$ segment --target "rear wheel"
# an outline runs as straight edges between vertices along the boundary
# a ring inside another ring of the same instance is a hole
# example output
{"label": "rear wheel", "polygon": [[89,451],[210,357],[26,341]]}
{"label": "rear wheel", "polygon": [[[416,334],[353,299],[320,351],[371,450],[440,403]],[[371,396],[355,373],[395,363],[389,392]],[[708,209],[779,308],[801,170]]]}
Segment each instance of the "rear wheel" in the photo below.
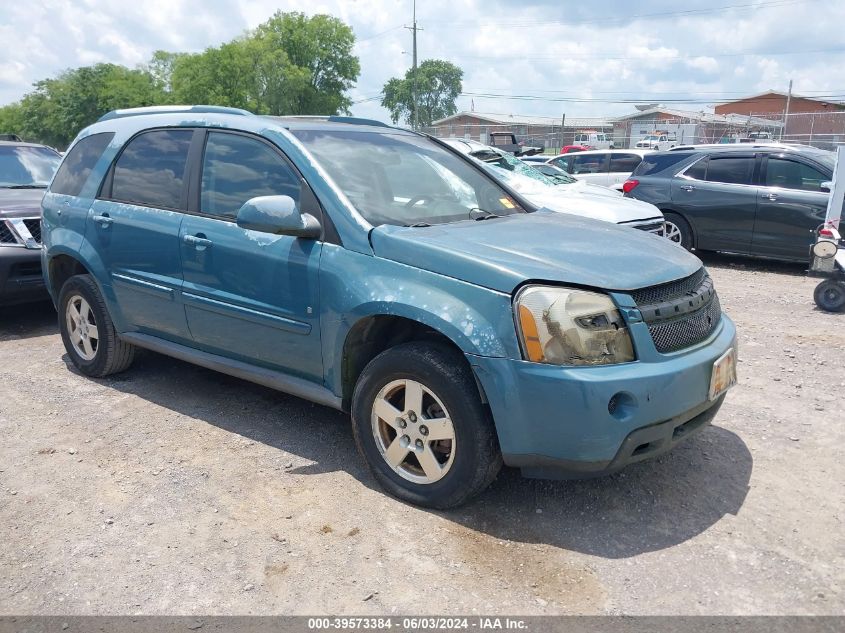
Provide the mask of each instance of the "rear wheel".
{"label": "rear wheel", "polygon": [[385,351],[368,364],[356,385],[352,405],[353,432],[357,446],[379,483],[394,496],[418,505],[442,509],[460,505],[486,488],[495,477],[502,464],[494,427],[488,411],[482,403],[474,377],[463,355],[445,345],[428,343],[406,343]]}
{"label": "rear wheel", "polygon": [[62,339],[69,356],[76,367],[84,374],[95,377],[102,377],[125,370],[131,363],[134,357],[135,348],[118,337],[98,287],[89,274],[72,276],[62,286],[59,296],[59,326]]}
{"label": "rear wheel", "polygon": [[832,312],[842,312],[845,308],[845,282],[839,280],[827,279],[818,284],[814,292],[814,299],[816,303],[821,309]]}
{"label": "rear wheel", "polygon": [[672,213],[664,213],[665,221],[665,226],[664,237],[688,250],[692,250],[692,231],[687,221],[679,215]]}

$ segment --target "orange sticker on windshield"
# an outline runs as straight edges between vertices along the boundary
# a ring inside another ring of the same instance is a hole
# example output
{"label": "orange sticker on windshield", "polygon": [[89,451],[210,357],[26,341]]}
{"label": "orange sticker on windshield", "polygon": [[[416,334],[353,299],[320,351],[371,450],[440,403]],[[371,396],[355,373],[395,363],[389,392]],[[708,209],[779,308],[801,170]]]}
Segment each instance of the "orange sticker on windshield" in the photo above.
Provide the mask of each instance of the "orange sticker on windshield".
{"label": "orange sticker on windshield", "polygon": [[502,198],[498,201],[505,207],[511,209],[515,208],[515,206],[513,202],[508,198]]}

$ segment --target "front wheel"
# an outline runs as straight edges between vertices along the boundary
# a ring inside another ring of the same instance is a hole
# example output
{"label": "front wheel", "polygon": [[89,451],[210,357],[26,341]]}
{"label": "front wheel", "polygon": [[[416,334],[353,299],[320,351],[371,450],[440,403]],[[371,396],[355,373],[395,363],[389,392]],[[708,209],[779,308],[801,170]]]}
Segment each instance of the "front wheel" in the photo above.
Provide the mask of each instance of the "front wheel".
{"label": "front wheel", "polygon": [[845,308],[845,282],[831,279],[826,279],[819,283],[814,292],[814,299],[819,308],[831,312],[842,312]]}
{"label": "front wheel", "polygon": [[378,482],[394,496],[417,505],[442,509],[458,506],[486,488],[496,476],[502,462],[495,431],[490,415],[482,402],[472,372],[462,354],[442,344],[414,342],[390,348],[371,361],[363,371],[354,391],[352,406],[353,433],[358,448]]}

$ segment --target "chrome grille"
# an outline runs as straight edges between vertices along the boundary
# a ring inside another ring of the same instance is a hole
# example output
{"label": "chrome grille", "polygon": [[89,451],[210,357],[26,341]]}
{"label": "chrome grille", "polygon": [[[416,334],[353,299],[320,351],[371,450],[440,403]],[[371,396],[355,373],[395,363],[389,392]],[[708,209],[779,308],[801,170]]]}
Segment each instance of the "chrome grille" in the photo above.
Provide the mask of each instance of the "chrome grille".
{"label": "chrome grille", "polygon": [[41,242],[41,223],[40,219],[24,219],[23,221],[25,225],[29,231],[34,240],[40,244]]}
{"label": "chrome grille", "polygon": [[713,299],[705,306],[697,311],[679,318],[654,324],[648,326],[657,351],[661,353],[667,353],[677,351],[696,344],[707,338],[716,328],[721,317],[721,309],[718,297],[714,294]]}
{"label": "chrome grille", "polygon": [[695,273],[687,278],[638,290],[634,290],[630,294],[638,306],[643,305],[649,305],[674,300],[698,289],[707,276],[705,269],[701,268]]}
{"label": "chrome grille", "polygon": [[703,268],[687,278],[635,291],[630,293],[640,310],[658,352],[669,353],[689,347],[706,339],[717,327],[721,318],[721,307],[711,279]]}

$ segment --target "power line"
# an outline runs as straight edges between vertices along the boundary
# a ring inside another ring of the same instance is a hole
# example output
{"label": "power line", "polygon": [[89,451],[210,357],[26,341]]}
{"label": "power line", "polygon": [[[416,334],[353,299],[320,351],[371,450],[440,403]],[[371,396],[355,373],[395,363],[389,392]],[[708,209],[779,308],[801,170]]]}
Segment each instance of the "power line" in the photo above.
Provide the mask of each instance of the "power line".
{"label": "power line", "polygon": [[754,10],[787,6],[804,3],[813,0],[771,0],[767,2],[727,5],[716,7],[628,15],[628,16],[609,17],[581,20],[554,20],[540,19],[528,21],[503,21],[493,22],[438,20],[426,20],[427,24],[437,24],[442,28],[460,28],[466,25],[470,25],[474,27],[489,26],[501,26],[509,28],[520,28],[552,24],[571,25],[577,25],[598,23],[605,24],[616,22],[623,22],[645,18],[659,18],[689,15],[701,15],[729,10]]}
{"label": "power line", "polygon": [[639,56],[582,55],[565,53],[553,56],[521,56],[517,58],[510,56],[493,56],[461,55],[461,58],[484,60],[517,61],[521,60],[536,61],[561,61],[577,59],[582,60],[616,60],[627,61],[640,60],[660,62],[666,62],[702,58],[729,58],[751,56],[767,56],[798,55],[828,53],[845,53],[845,48],[834,48],[832,49],[820,49],[797,51],[775,51],[771,52],[753,51],[734,53],[705,53],[665,56],[657,56],[647,54]]}
{"label": "power line", "polygon": [[[532,101],[578,103],[603,103],[636,104],[648,103],[654,99],[632,98],[604,98],[554,97],[538,95],[513,95],[466,91],[461,93],[462,96],[485,99],[499,99],[521,101]],[[721,99],[713,99],[685,98],[669,98],[661,99],[662,105],[674,103],[685,104],[710,104]],[[834,99],[841,100],[845,98],[845,94],[831,94],[829,95],[815,95],[812,99]],[[760,97],[757,99],[781,99],[780,95],[775,97]]]}

